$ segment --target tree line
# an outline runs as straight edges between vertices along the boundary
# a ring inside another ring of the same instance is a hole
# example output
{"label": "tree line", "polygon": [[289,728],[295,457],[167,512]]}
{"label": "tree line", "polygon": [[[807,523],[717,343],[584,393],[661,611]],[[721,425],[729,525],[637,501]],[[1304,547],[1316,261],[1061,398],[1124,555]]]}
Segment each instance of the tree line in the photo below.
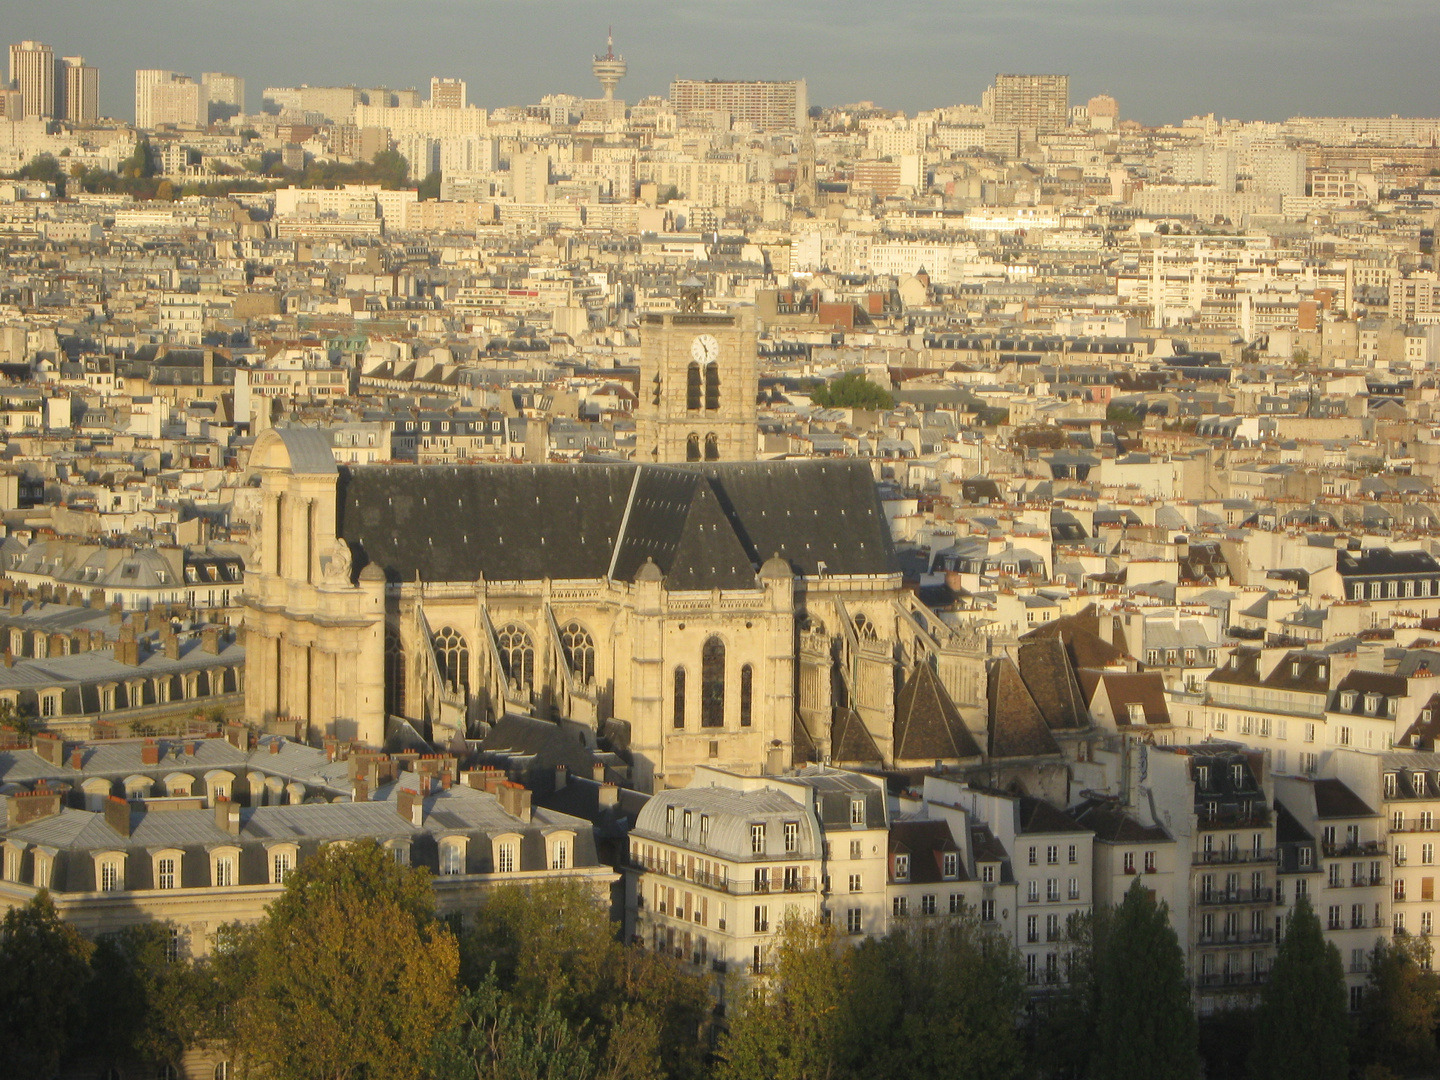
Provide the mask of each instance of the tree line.
{"label": "tree line", "polygon": [[0,1075],[50,1076],[66,1065],[145,1070],[178,1062],[187,1048],[204,1046],[235,1065],[237,1075],[285,1080],[900,1080],[920,1076],[990,1080],[1113,1080],[1248,1076],[1260,1080],[1343,1080],[1353,1068],[1372,1080],[1434,1068],[1440,988],[1426,939],[1401,936],[1375,944],[1360,1011],[1350,1013],[1343,964],[1306,900],[1295,907],[1257,1010],[1196,1021],[1180,945],[1165,907],[1137,882],[1115,908],[1072,919],[1061,978],[1037,998],[1028,993],[1024,965],[1014,943],[970,914],[902,920],[890,934],[849,948],[826,922],[787,916],[757,979],[723,982],[687,971],[664,955],[622,942],[592,886],[577,881],[500,886],[462,923],[439,912],[427,870],[399,865],[380,845],[331,845],[290,874],[284,891],[258,923],[222,927],[207,958],[187,959],[170,927],[152,923],[89,941],[61,920],[45,893],[0,920]]}

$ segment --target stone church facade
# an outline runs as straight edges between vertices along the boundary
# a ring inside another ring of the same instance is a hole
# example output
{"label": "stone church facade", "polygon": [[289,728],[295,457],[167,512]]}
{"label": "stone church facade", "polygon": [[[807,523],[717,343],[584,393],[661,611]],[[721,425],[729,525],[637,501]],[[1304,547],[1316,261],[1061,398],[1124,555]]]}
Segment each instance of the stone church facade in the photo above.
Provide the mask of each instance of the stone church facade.
{"label": "stone church facade", "polygon": [[[903,588],[868,465],[850,460],[674,465],[623,464],[338,467],[318,431],[281,427],[261,434],[251,460],[262,493],[261,559],[246,598],[247,712],[252,724],[298,721],[302,732],[379,743],[402,717],[438,741],[479,732],[507,712],[551,718],[588,742],[604,736],[631,758],[633,783],[646,788],[679,786],[700,763],[753,772],[785,769],[797,757],[840,760],[836,718],[887,764],[903,764],[905,754],[972,758],[957,707],[984,707],[984,647],[947,629]],[[944,702],[909,711],[943,730],[939,742],[897,729],[897,702],[921,665],[943,689]]]}

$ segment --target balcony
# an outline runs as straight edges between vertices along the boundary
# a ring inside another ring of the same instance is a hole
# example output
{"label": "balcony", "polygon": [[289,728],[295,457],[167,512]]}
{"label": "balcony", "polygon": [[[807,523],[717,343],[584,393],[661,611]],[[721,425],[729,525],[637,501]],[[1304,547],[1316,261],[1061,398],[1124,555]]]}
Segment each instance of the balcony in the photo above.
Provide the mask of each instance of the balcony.
{"label": "balcony", "polygon": [[1200,933],[1196,943],[1201,946],[1233,946],[1270,944],[1274,942],[1274,932],[1273,927],[1256,931],[1248,931],[1218,932],[1210,934]]}
{"label": "balcony", "polygon": [[1274,848],[1259,848],[1223,848],[1193,853],[1192,865],[1213,865],[1251,863],[1271,863],[1275,861],[1276,853]]}
{"label": "balcony", "polygon": [[1268,904],[1273,901],[1274,889],[1269,887],[1258,889],[1220,890],[1202,891],[1197,902],[1202,905],[1223,905]]}
{"label": "balcony", "polygon": [[1203,989],[1211,989],[1229,987],[1257,987],[1263,985],[1269,973],[1262,971],[1249,972],[1243,971],[1237,972],[1206,973],[1196,976],[1196,985]]}
{"label": "balcony", "polygon": [[1375,841],[1361,841],[1341,843],[1321,843],[1322,851],[1325,857],[1371,857],[1384,856],[1387,852],[1386,842],[1377,840]]}

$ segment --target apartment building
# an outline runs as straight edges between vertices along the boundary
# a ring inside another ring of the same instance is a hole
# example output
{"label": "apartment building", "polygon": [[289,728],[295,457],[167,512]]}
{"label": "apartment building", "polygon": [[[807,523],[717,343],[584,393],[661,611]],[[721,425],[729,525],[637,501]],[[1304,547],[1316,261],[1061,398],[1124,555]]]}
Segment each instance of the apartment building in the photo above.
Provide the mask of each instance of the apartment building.
{"label": "apartment building", "polygon": [[1264,754],[1235,744],[1212,742],[1183,747],[1147,749],[1144,784],[1163,822],[1167,822],[1177,839],[1177,862],[1188,852],[1189,872],[1183,891],[1178,880],[1170,904],[1172,922],[1184,947],[1200,1014],[1253,1003],[1273,961],[1276,933],[1272,922],[1276,873],[1276,836],[1272,781],[1266,771]]}
{"label": "apartment building", "polygon": [[999,74],[995,79],[990,98],[994,123],[1013,125],[1022,129],[1031,129],[1040,134],[1062,133],[1069,123],[1069,77],[1065,75],[1033,75]]}
{"label": "apartment building", "polygon": [[795,132],[805,128],[809,106],[806,80],[784,81],[743,81],[711,80],[703,81],[678,79],[671,83],[670,102],[681,123],[693,122],[705,114],[725,116],[729,122],[748,125],[760,132]]}
{"label": "apartment building", "polygon": [[[1277,909],[1289,914],[1298,898],[1299,881],[1303,879],[1328,940],[1336,946],[1345,965],[1351,1009],[1359,1009],[1368,972],[1368,957],[1377,940],[1390,931],[1389,864],[1386,823],[1379,810],[1366,803],[1339,778],[1277,777],[1275,782],[1276,804],[1288,815],[1286,845],[1309,844],[1314,853],[1302,868],[1305,848],[1300,848],[1293,867],[1283,855],[1277,864],[1277,876],[1283,870],[1292,888],[1277,895]],[[1277,914],[1276,935],[1283,933],[1283,922]]]}

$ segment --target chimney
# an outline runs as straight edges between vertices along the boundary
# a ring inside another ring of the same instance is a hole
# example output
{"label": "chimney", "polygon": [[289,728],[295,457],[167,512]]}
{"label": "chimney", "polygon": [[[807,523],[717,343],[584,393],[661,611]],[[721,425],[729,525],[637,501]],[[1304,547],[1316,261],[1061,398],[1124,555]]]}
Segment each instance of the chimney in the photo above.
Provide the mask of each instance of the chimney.
{"label": "chimney", "polygon": [[401,789],[397,792],[396,801],[397,812],[401,819],[416,827],[422,826],[424,817],[424,796],[418,792],[407,789]]}
{"label": "chimney", "polygon": [[76,747],[71,751],[71,768],[76,771],[82,770],[84,763],[84,754],[82,748]]}
{"label": "chimney", "polygon": [[284,740],[279,737],[272,737],[269,743],[269,753],[273,755],[278,755],[281,751],[282,745]]}
{"label": "chimney", "polygon": [[497,793],[501,809],[512,817],[526,823],[531,822],[531,792],[519,784],[507,781],[500,785]]}
{"label": "chimney", "polygon": [[18,827],[34,821],[58,815],[61,809],[61,795],[59,791],[39,785],[35,790],[18,793],[10,797],[8,816],[11,826]]}
{"label": "chimney", "polygon": [[127,800],[110,795],[105,802],[104,815],[107,825],[117,834],[124,837],[131,836],[131,807]]}
{"label": "chimney", "polygon": [[247,730],[243,724],[235,723],[226,723],[224,730],[224,736],[227,742],[238,750],[243,751],[248,750]]}
{"label": "chimney", "polygon": [[156,743],[154,739],[147,739],[141,749],[141,759],[143,765],[157,765],[160,759],[161,747]]}
{"label": "chimney", "polygon": [[558,791],[562,790],[566,787],[568,780],[568,768],[564,765],[556,765],[554,775],[554,790]]}
{"label": "chimney", "polygon": [[163,650],[166,657],[172,660],[178,660],[180,656],[180,652],[178,636],[171,632],[165,632],[163,639]]}
{"label": "chimney", "polygon": [[11,615],[19,615],[23,613],[24,607],[24,602],[23,598],[19,592],[11,592],[9,602],[9,610]]}
{"label": "chimney", "polygon": [[240,829],[240,808],[238,804],[226,799],[219,799],[215,801],[214,812],[214,820],[216,828],[233,836],[238,836]]}
{"label": "chimney", "polygon": [[604,762],[596,760],[592,764],[592,779],[598,783],[604,783],[606,772],[606,766]]}
{"label": "chimney", "polygon": [[218,655],[220,650],[219,643],[219,635],[218,628],[211,626],[205,628],[202,632],[202,650],[206,653],[212,655]]}
{"label": "chimney", "polygon": [[619,797],[619,786],[613,783],[601,783],[598,789],[598,804],[601,808],[618,806]]}
{"label": "chimney", "polygon": [[360,803],[369,801],[369,795],[370,789],[366,778],[362,777],[356,777],[352,779],[352,802]]}
{"label": "chimney", "polygon": [[14,653],[7,647],[4,654],[4,663],[7,668],[13,668],[15,661]]}
{"label": "chimney", "polygon": [[64,749],[63,740],[57,736],[49,734],[36,734],[32,740],[32,747],[36,754],[48,763],[54,766],[61,766],[64,760]]}

